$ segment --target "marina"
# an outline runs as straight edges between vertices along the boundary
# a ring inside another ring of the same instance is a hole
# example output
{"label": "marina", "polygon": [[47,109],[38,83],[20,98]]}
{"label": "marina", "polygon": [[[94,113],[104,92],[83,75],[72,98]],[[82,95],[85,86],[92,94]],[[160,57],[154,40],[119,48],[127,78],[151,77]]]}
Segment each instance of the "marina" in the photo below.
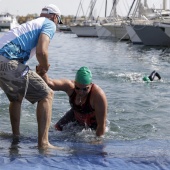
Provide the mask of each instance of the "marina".
{"label": "marina", "polygon": [[[84,38],[78,37],[74,34],[65,34],[61,32],[57,32],[51,42],[49,49],[49,59],[50,67],[49,74],[51,78],[65,78],[74,79],[75,73],[78,68],[85,65],[91,69],[93,76],[93,82],[99,85],[105,91],[108,101],[107,130],[100,144],[94,144],[96,134],[88,129],[84,129],[83,131],[73,130],[69,126],[65,131],[61,132],[55,130],[54,125],[69,108],[68,98],[66,94],[62,92],[55,92],[53,104],[53,112],[51,125],[49,135],[49,139],[52,144],[56,146],[64,147],[66,151],[62,151],[50,149],[42,152],[36,148],[37,142],[37,127],[35,110],[35,106],[24,100],[23,103],[21,118],[21,137],[20,142],[16,144],[12,144],[12,136],[8,113],[8,101],[1,89],[0,96],[1,106],[0,113],[1,131],[0,135],[1,145],[1,151],[0,155],[1,165],[0,167],[10,169],[15,165],[15,170],[23,169],[57,169],[55,168],[73,169],[77,168],[82,169],[113,169],[115,166],[117,170],[128,169],[139,170],[143,168],[147,170],[162,169],[169,169],[170,165],[169,161],[170,135],[169,130],[170,122],[168,118],[170,109],[169,102],[170,91],[169,86],[170,81],[169,76],[170,69],[169,64],[170,53],[165,48],[155,47],[148,47],[141,45],[134,45],[125,41],[114,41],[109,39],[91,38]],[[143,76],[150,74],[154,69],[161,75],[162,80],[149,83],[142,81]],[[35,70],[36,62],[35,58],[28,63],[31,69]]]}
{"label": "marina", "polygon": [[[105,12],[105,18],[95,18],[93,14],[94,9],[97,1],[95,0],[91,0],[89,5],[90,9],[89,14],[84,19],[78,20],[76,15],[76,20],[70,24],[70,28],[74,34],[75,34],[79,37],[90,37],[111,38],[119,41],[123,40],[132,42],[134,44],[143,44],[147,46],[169,46],[170,30],[169,32],[170,15],[170,11],[167,7],[167,0],[162,0],[162,9],[158,9],[148,6],[148,1],[146,0],[143,1],[139,0],[133,0],[128,12],[127,11],[127,16],[119,16],[117,13],[118,10],[117,7],[120,1],[116,0],[113,0],[113,5],[110,12],[110,16],[106,16],[106,11]],[[79,8],[83,6],[82,0],[80,2]],[[107,8],[107,0],[105,2],[105,11]]]}
{"label": "marina", "polygon": [[[0,151],[0,169],[19,170],[54,170],[59,169],[68,170],[83,169],[92,170],[170,170],[170,121],[169,117],[170,103],[170,51],[169,47],[170,43],[169,16],[167,8],[166,11],[166,16],[157,9],[143,8],[148,10],[150,15],[132,18],[132,14],[125,17],[116,19],[111,16],[117,13],[112,7],[111,15],[104,19],[92,22],[92,20],[77,20],[70,25],[62,25],[58,26],[53,38],[50,42],[48,56],[50,67],[47,73],[51,79],[68,79],[75,80],[75,74],[78,69],[83,66],[87,66],[92,72],[92,83],[96,84],[102,88],[106,95],[108,104],[106,127],[106,133],[100,138],[96,137],[95,131],[86,126],[83,130],[79,127],[75,128],[73,123],[69,123],[62,131],[57,131],[54,126],[70,108],[68,95],[64,92],[60,91],[54,91],[54,96],[52,110],[52,116],[49,133],[49,141],[53,145],[64,149],[38,149],[37,144],[37,133],[36,104],[32,104],[23,98],[21,113],[20,132],[21,130],[20,140],[16,142],[13,138],[9,114],[9,102],[4,92],[0,88],[0,138],[1,144]],[[153,81],[144,81],[144,77],[148,77],[154,71],[158,72],[162,79],[156,79]],[[35,56],[27,63],[31,70],[35,70],[38,63]],[[18,25],[10,25],[11,19],[5,27],[1,28],[7,30]],[[140,0],[133,1],[136,9],[138,12]],[[112,5],[118,5],[118,1],[114,0]],[[147,6],[147,0],[142,4],[144,8]],[[6,32],[2,31],[0,34],[0,38]],[[165,8],[166,1],[164,0],[163,8]],[[155,19],[155,13],[159,14]],[[3,14],[1,20],[5,19]],[[163,16],[167,18],[162,21]],[[129,7],[134,6],[131,3]]]}

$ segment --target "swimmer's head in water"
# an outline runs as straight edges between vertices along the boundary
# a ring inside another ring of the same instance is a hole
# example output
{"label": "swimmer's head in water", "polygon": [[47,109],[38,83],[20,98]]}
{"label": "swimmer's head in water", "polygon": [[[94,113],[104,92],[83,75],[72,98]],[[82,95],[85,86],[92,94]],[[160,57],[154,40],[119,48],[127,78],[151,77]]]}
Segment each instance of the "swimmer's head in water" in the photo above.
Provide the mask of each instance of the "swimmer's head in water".
{"label": "swimmer's head in water", "polygon": [[76,74],[75,81],[80,84],[87,85],[92,83],[92,74],[88,67],[82,66],[84,67],[82,67],[78,70]]}
{"label": "swimmer's head in water", "polygon": [[148,82],[150,82],[150,80],[148,76],[144,76],[143,79],[143,81]]}

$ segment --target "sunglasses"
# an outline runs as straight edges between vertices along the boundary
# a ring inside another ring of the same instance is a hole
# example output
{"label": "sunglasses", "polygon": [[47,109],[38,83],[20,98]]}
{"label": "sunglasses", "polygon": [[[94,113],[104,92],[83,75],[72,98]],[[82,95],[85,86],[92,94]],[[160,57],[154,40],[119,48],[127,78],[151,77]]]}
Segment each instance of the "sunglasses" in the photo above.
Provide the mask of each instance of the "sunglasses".
{"label": "sunglasses", "polygon": [[61,20],[61,17],[57,15],[58,23],[59,24],[63,24]]}
{"label": "sunglasses", "polygon": [[61,18],[61,17],[54,13],[48,13],[51,14],[55,14],[58,20],[58,24],[63,24]]}
{"label": "sunglasses", "polygon": [[91,87],[88,86],[84,88],[80,88],[76,86],[75,85],[75,89],[78,90],[89,91],[87,90]]}

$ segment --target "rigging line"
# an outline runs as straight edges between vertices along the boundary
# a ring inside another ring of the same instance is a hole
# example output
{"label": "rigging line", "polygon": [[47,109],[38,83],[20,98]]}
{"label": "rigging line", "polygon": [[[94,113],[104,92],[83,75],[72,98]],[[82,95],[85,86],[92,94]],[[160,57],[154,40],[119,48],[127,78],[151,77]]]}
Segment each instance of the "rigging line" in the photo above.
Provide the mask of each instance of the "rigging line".
{"label": "rigging line", "polygon": [[133,2],[129,9],[129,11],[126,18],[128,18],[130,14],[130,12],[131,12],[133,7],[136,0],[133,0]]}
{"label": "rigging line", "polygon": [[84,14],[83,5],[83,1],[85,0],[80,0],[80,1],[76,14],[74,21],[75,22],[76,21],[78,16],[80,15],[80,11],[82,11],[82,15],[86,15]]}
{"label": "rigging line", "polygon": [[84,2],[82,0],[81,7],[83,15],[84,17],[85,14],[83,8],[83,4]]}
{"label": "rigging line", "polygon": [[75,20],[76,21],[78,14],[80,6],[82,0],[80,0],[80,2],[76,13]]}
{"label": "rigging line", "polygon": [[97,0],[93,0],[95,1],[91,0],[90,12],[88,18],[89,20],[92,16],[92,14]]}
{"label": "rigging line", "polygon": [[[100,15],[103,5],[103,4],[105,0],[103,0],[102,3],[101,8],[100,8],[98,16]],[[108,0],[106,0],[106,1],[107,1]]]}
{"label": "rigging line", "polygon": [[117,5],[119,1],[120,0],[113,0],[113,3],[111,11],[110,10],[110,15],[108,16],[112,16],[111,17],[113,16],[116,17],[115,14]]}
{"label": "rigging line", "polygon": [[128,35],[127,31],[126,34],[124,34],[122,38],[117,41],[117,43],[121,41],[126,35]]}
{"label": "rigging line", "polygon": [[91,0],[86,12],[85,16],[87,16],[89,10],[91,6],[91,4],[93,0]]}
{"label": "rigging line", "polygon": [[[101,8],[100,8],[98,16],[100,15],[101,11],[103,6],[104,0],[102,2]],[[106,0],[106,1],[107,1],[108,0]]]}
{"label": "rigging line", "polygon": [[[124,0],[122,2],[124,7],[124,11],[127,12],[128,10],[128,6],[127,8],[126,4]],[[123,16],[123,13],[121,9],[123,8],[120,8],[121,13]]]}
{"label": "rigging line", "polygon": [[132,19],[135,18],[136,15],[140,5],[140,0],[137,0],[137,1],[132,14]]}

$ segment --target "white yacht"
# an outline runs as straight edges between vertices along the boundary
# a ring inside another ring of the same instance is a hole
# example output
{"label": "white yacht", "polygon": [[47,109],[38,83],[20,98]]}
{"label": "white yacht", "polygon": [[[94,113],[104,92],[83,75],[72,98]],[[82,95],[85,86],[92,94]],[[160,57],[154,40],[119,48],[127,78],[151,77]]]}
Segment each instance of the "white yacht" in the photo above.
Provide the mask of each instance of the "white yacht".
{"label": "white yacht", "polygon": [[0,32],[2,30],[11,29],[16,27],[20,24],[17,22],[17,20],[15,16],[8,13],[3,13],[1,14],[0,15]]}
{"label": "white yacht", "polygon": [[103,23],[103,27],[107,29],[107,30],[111,32],[112,36],[117,38],[118,39],[125,40],[129,40],[129,35],[128,35],[126,30],[124,21],[123,20],[121,21],[115,22],[104,24]]}
{"label": "white yacht", "polygon": [[96,25],[99,25],[99,23],[94,22],[90,20],[86,20],[88,21],[83,21],[83,22],[79,24],[71,25],[70,26],[71,31],[77,35],[79,37],[98,37],[96,29]]}
{"label": "white yacht", "polygon": [[116,9],[115,7],[118,1],[119,0],[113,0],[113,3],[111,11],[109,16],[107,16],[107,0],[105,2],[105,15],[103,19],[99,19],[102,21],[100,21],[100,25],[97,25],[96,28],[97,34],[99,38],[114,38],[115,36],[107,29],[102,25],[110,22],[113,22],[111,21],[115,18],[113,17],[116,16]]}
{"label": "white yacht", "polygon": [[[78,17],[76,14],[76,18],[74,22],[75,23],[70,24],[70,28],[73,33],[74,33],[79,37],[99,37],[97,36],[96,25],[100,25],[99,24],[93,15],[93,10],[97,0],[90,0],[90,3],[89,7],[87,11],[89,10],[88,18],[86,14],[84,18]],[[82,4],[82,0],[80,0],[80,2],[79,7],[77,11],[77,15],[79,10],[83,5]]]}
{"label": "white yacht", "polygon": [[119,0],[114,0],[113,2],[113,6],[111,11],[110,14],[110,18],[112,18],[109,22],[102,25],[102,27],[109,31],[111,34],[111,36],[120,40],[129,40],[129,34],[128,36],[125,26],[126,19],[125,21],[124,17],[122,17],[117,15],[117,6],[119,2]]}

